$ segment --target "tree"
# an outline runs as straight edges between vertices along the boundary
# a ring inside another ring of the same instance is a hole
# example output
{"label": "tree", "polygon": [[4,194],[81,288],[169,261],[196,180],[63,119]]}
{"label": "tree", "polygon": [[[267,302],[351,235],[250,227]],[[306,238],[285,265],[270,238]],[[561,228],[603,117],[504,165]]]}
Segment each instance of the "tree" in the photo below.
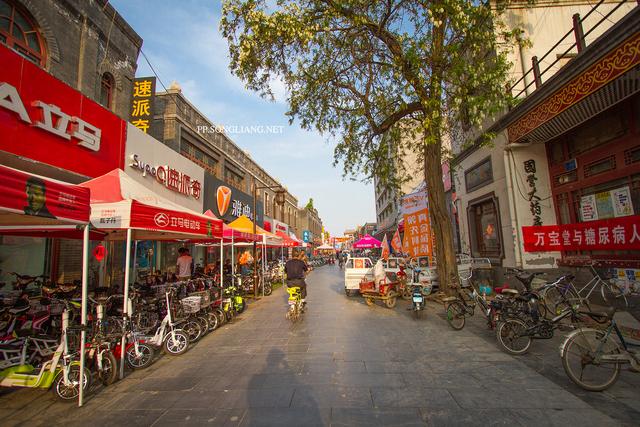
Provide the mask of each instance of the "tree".
{"label": "tree", "polygon": [[305,209],[312,210],[314,209],[313,198],[310,198],[308,202],[305,207]]}
{"label": "tree", "polygon": [[497,34],[509,36],[502,28],[498,11],[483,3],[460,0],[386,0],[380,1],[344,0],[280,0],[275,4],[262,0],[226,0],[220,27],[229,44],[230,70],[245,82],[247,88],[256,91],[266,98],[274,98],[270,85],[275,79],[281,79],[287,87],[290,122],[298,119],[304,129],[314,129],[339,141],[334,150],[334,164],[342,162],[345,174],[362,174],[369,179],[373,178],[387,186],[397,186],[407,175],[400,160],[407,154],[415,155],[421,165],[428,191],[431,221],[434,233],[440,283],[444,289],[458,280],[452,229],[445,201],[441,166],[446,149],[444,140],[460,128],[457,123],[480,124],[484,118],[503,110],[508,100],[505,88],[509,66],[505,53],[501,51]]}

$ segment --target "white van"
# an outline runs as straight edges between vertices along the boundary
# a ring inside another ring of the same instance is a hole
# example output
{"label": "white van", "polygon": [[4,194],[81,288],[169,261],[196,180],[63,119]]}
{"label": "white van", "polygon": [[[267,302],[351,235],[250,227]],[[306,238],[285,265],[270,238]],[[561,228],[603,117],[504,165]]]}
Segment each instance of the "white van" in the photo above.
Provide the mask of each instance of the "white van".
{"label": "white van", "polygon": [[345,265],[345,292],[347,296],[357,295],[359,292],[359,285],[364,277],[371,281],[373,280],[373,264],[370,258],[353,258],[349,257]]}

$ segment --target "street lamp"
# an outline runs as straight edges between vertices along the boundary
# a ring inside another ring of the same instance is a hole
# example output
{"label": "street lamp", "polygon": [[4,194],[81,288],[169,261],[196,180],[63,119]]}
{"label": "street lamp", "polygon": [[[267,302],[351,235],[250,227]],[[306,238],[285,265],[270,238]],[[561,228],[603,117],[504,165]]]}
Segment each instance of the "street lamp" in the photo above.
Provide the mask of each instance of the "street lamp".
{"label": "street lamp", "polygon": [[[275,201],[278,206],[282,207],[285,202],[285,198],[286,190],[281,185],[273,186],[258,186],[254,178],[253,187],[253,211],[254,215],[253,222],[253,233],[255,236],[257,229],[256,230],[257,212],[257,191],[263,189],[271,189],[275,191]],[[258,299],[258,280],[257,257],[257,244],[255,240],[253,242],[253,250],[254,268],[253,267],[254,299]]]}

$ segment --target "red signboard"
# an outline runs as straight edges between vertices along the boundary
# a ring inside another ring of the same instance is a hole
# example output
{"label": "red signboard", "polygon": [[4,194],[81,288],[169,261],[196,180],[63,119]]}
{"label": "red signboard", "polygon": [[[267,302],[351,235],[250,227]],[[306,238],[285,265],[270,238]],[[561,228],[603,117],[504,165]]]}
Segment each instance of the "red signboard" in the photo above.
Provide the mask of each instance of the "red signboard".
{"label": "red signboard", "polygon": [[123,166],[126,137],[126,123],[111,112],[49,74],[39,67],[0,44],[0,140],[0,150],[8,152],[90,177],[96,177]]}
{"label": "red signboard", "polygon": [[88,223],[90,210],[88,189],[61,183],[25,173],[8,167],[0,166],[0,209],[12,211],[35,217],[64,220]]}
{"label": "red signboard", "polygon": [[222,221],[217,219],[198,216],[184,212],[174,211],[144,204],[133,201],[131,207],[131,217],[130,224],[131,228],[145,229],[150,230],[176,232],[202,235],[208,237],[222,237]]}
{"label": "red signboard", "polygon": [[522,226],[525,252],[556,251],[612,250],[640,250],[640,215],[635,215],[610,219],[591,221],[573,224],[542,226]]}

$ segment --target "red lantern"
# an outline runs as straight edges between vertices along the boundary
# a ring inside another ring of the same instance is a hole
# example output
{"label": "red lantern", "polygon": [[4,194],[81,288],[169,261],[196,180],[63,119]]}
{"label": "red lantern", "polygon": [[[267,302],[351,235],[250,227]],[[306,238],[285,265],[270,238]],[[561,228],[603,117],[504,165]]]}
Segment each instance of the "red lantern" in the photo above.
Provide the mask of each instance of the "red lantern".
{"label": "red lantern", "polygon": [[100,262],[106,257],[107,253],[107,251],[105,247],[101,244],[94,248],[93,253],[94,258],[99,262]]}

